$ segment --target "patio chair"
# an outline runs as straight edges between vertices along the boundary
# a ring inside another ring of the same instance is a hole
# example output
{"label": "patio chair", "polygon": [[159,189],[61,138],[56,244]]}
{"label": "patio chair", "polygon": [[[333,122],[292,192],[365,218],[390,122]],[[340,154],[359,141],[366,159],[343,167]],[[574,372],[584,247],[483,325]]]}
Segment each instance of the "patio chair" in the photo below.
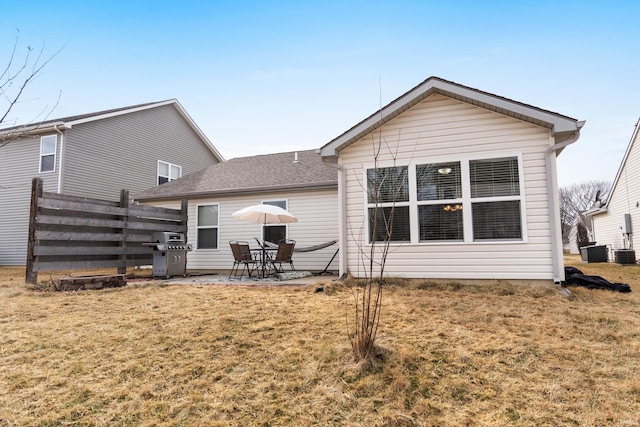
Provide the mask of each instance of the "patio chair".
{"label": "patio chair", "polygon": [[282,265],[282,263],[289,263],[291,271],[296,271],[293,264],[292,255],[294,250],[295,244],[295,240],[284,239],[279,242],[278,247],[276,254],[270,262],[276,272],[280,273],[284,272]]}
{"label": "patio chair", "polygon": [[[248,242],[242,241],[230,241],[229,243],[234,259],[233,267],[230,272],[229,279],[233,276],[241,279],[246,269],[247,272],[250,278],[257,267],[257,260],[253,256],[250,250]],[[241,264],[243,267],[240,276],[236,275]]]}

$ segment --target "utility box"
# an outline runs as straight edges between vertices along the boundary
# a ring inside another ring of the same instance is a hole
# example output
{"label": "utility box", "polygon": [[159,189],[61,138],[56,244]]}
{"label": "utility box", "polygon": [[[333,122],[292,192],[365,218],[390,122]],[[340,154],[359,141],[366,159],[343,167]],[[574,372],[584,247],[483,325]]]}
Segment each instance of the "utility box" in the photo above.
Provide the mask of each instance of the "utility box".
{"label": "utility box", "polygon": [[601,262],[608,262],[607,250],[605,245],[592,245],[590,246],[584,246],[580,248],[580,252],[582,261],[590,263]]}
{"label": "utility box", "polygon": [[623,214],[621,229],[623,234],[630,234],[632,233],[631,220],[631,215],[629,214]]}
{"label": "utility box", "polygon": [[635,250],[615,250],[614,252],[615,262],[619,264],[635,264],[636,262]]}

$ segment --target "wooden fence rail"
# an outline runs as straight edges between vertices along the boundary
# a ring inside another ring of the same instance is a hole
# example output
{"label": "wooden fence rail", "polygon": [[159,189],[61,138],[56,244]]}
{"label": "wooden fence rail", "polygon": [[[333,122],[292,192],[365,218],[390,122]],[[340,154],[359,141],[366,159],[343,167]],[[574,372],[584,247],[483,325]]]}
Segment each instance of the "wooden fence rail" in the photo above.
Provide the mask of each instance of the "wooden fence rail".
{"label": "wooden fence rail", "polygon": [[119,202],[53,193],[43,192],[43,180],[35,177],[32,182],[31,204],[26,267],[26,283],[37,283],[37,271],[67,270],[93,268],[117,267],[119,275],[126,273],[126,267],[151,265],[153,261],[153,248],[142,245],[151,241],[151,234],[156,231],[167,231],[187,234],[187,201],[183,200],[180,210],[170,209],[129,203],[129,192],[122,189]]}

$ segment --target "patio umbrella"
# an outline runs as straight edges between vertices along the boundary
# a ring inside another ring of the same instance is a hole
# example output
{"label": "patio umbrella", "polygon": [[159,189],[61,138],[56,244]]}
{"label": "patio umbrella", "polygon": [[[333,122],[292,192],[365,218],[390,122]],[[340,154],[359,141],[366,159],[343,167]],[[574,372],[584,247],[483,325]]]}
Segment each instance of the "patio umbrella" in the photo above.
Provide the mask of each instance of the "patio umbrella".
{"label": "patio umbrella", "polygon": [[233,213],[232,215],[235,219],[261,224],[280,224],[296,222],[299,220],[296,217],[287,211],[277,206],[264,204],[260,204],[258,205],[250,206]]}
{"label": "patio umbrella", "polygon": [[[297,222],[298,220],[296,217],[287,211],[277,206],[264,204],[255,205],[247,207],[233,213],[232,215],[235,219],[261,224],[281,224]],[[262,248],[262,257],[261,261],[262,265],[262,275],[264,279],[267,260],[266,251],[266,244],[261,244]]]}

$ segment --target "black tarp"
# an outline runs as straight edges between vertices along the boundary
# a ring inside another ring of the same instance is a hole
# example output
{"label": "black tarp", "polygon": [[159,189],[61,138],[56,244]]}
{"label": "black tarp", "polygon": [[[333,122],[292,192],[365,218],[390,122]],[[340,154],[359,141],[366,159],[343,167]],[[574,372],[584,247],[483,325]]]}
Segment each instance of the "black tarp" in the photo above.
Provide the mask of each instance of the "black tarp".
{"label": "black tarp", "polygon": [[611,283],[605,279],[599,276],[589,275],[584,275],[581,271],[574,267],[565,267],[565,281],[566,285],[577,286],[583,286],[589,289],[603,289],[620,292],[631,292],[630,286],[628,284],[618,283]]}

